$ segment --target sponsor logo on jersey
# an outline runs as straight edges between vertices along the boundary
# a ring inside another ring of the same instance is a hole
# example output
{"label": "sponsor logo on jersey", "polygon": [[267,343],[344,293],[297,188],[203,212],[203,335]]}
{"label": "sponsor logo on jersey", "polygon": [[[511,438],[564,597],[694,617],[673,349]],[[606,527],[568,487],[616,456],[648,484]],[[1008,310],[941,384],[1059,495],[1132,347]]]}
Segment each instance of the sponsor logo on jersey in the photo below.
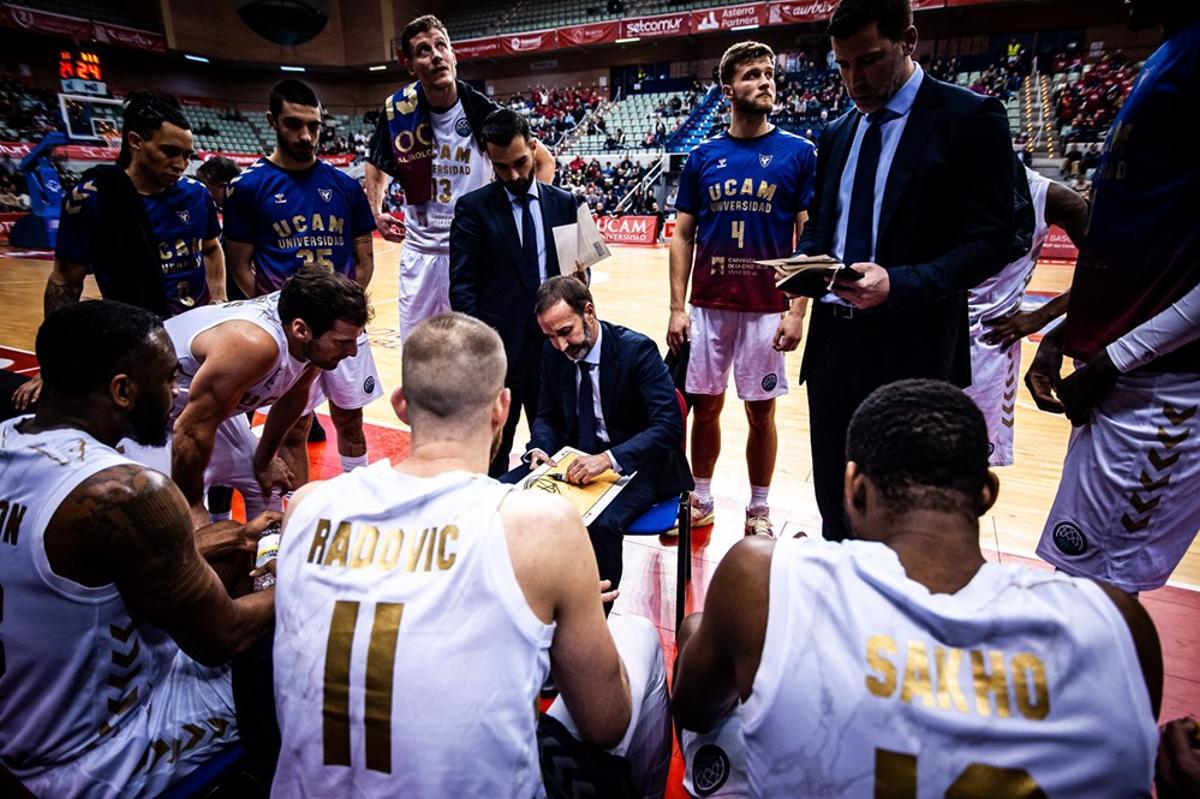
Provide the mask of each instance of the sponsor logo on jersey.
{"label": "sponsor logo on jersey", "polygon": [[725,168],[726,164],[726,158],[719,158],[716,167],[719,168]]}
{"label": "sponsor logo on jersey", "polygon": [[778,385],[778,379],[776,374],[772,373],[763,377],[761,384],[764,391],[771,391]]}
{"label": "sponsor logo on jersey", "polygon": [[364,380],[363,387],[363,391],[369,395],[374,390],[375,386],[375,380],[373,376],[369,376]]}
{"label": "sponsor logo on jersey", "polygon": [[769,165],[773,159],[773,155],[769,154],[759,154],[758,159],[761,167],[765,168],[769,166]]}
{"label": "sponsor logo on jersey", "polygon": [[693,760],[692,769],[692,778],[693,788],[699,796],[709,796],[722,787],[728,779],[730,772],[730,761],[726,754],[720,747],[707,743],[698,750]]}
{"label": "sponsor logo on jersey", "polygon": [[190,219],[190,212],[187,210],[177,210],[176,213],[177,216],[184,225],[188,224]]}
{"label": "sponsor logo on jersey", "polygon": [[1069,556],[1078,556],[1084,554],[1088,548],[1088,541],[1078,526],[1071,521],[1064,521],[1057,524],[1053,529],[1052,537],[1055,545],[1060,551]]}
{"label": "sponsor logo on jersey", "polygon": [[332,197],[332,190],[328,188],[318,188],[318,194],[322,200],[326,202],[330,202]]}
{"label": "sponsor logo on jersey", "polygon": [[455,124],[455,132],[461,137],[466,137],[471,135],[472,131],[468,120],[464,117],[460,117]]}
{"label": "sponsor logo on jersey", "polygon": [[285,193],[276,193],[274,196],[274,204],[287,204],[287,199]]}

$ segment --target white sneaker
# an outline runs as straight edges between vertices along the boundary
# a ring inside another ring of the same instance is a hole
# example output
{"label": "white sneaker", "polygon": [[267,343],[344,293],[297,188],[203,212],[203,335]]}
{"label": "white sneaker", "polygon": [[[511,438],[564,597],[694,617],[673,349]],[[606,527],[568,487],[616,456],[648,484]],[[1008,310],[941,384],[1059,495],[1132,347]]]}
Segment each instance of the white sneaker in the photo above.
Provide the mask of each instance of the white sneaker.
{"label": "white sneaker", "polygon": [[769,507],[763,506],[756,508],[747,508],[744,530],[746,536],[754,535],[775,538],[772,522],[769,517]]}

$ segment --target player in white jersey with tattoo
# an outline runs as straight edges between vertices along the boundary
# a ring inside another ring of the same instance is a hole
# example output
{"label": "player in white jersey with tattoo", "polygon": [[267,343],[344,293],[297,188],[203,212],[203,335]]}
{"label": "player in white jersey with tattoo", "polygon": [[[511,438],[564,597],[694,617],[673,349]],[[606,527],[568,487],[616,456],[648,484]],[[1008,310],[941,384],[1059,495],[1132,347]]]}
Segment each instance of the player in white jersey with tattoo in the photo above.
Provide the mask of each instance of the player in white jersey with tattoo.
{"label": "player in white jersey with tattoo", "polygon": [[[1061,799],[1149,796],[1159,735],[1155,725],[1162,689],[1162,660],[1154,625],[1136,600],[1113,587],[1061,574],[985,562],[979,547],[978,517],[994,503],[999,482],[987,467],[986,427],[979,411],[957,387],[935,381],[906,380],[873,391],[854,415],[848,431],[845,506],[856,541],[844,542],[748,539],[735,546],[717,568],[695,632],[681,650],[672,706],[681,727],[712,734],[733,711],[744,733],[744,792],[753,796],[1051,796]],[[714,780],[712,768],[698,776]]]}
{"label": "player in white jersey with tattoo", "polygon": [[[405,340],[419,322],[431,316],[449,311],[449,235],[456,199],[492,181],[493,171],[482,140],[482,121],[500,106],[456,77],[457,61],[444,23],[430,14],[411,20],[400,36],[404,64],[417,80],[386,98],[372,139],[365,169],[365,190],[380,233],[389,241],[404,242],[399,261],[399,315],[401,340]],[[402,223],[380,210],[390,177],[400,182],[405,191],[404,219]],[[552,183],[555,166],[552,154],[535,139],[534,154],[538,181]]]}
{"label": "player in white jersey with tattoo", "polygon": [[46,797],[155,797],[238,738],[228,660],[266,632],[273,617],[273,590],[231,598],[231,589],[246,591],[253,549],[270,516],[245,526],[226,521],[193,531],[184,497],[166,476],[132,461],[114,448],[123,436],[150,446],[166,441],[177,360],[159,319],[150,311],[103,299],[72,304],[50,315],[39,329],[36,347],[44,385],[35,414],[0,423],[0,753],[0,771],[10,772],[34,795]]}
{"label": "player in white jersey with tattoo", "polygon": [[577,512],[564,500],[503,485],[485,475],[508,413],[504,354],[499,336],[484,323],[461,314],[447,314],[420,324],[405,344],[401,386],[392,397],[399,417],[412,427],[412,455],[394,467],[385,461],[298,490],[286,514],[278,571],[279,610],[274,649],[275,687],[283,746],[273,786],[274,796],[540,796],[539,745],[546,723],[533,713],[538,693],[551,671],[566,711],[555,723],[631,762],[635,788],[646,796],[661,795],[670,749],[661,651],[656,630],[647,620],[628,616],[606,626],[593,551]]}

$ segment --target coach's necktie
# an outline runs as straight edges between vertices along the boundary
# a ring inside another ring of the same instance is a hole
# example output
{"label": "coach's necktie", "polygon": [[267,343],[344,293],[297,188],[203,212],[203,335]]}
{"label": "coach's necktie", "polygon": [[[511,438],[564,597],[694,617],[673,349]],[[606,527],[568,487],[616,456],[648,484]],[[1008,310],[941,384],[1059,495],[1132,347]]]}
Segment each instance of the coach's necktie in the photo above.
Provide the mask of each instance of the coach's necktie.
{"label": "coach's necktie", "polygon": [[844,244],[842,262],[847,265],[872,260],[874,231],[873,226],[876,180],[882,148],[881,126],[898,116],[894,111],[884,108],[866,117],[867,128],[859,150],[847,220],[846,238]]}
{"label": "coach's necktie", "polygon": [[581,360],[578,364],[580,372],[577,406],[578,418],[578,448],[590,454],[596,454],[600,449],[599,442],[597,438],[597,421],[595,416],[593,383],[591,373],[593,365]]}
{"label": "coach's necktie", "polygon": [[536,289],[541,284],[535,223],[532,213],[532,201],[536,199],[532,195],[525,193],[519,198],[522,206],[522,267],[531,285]]}

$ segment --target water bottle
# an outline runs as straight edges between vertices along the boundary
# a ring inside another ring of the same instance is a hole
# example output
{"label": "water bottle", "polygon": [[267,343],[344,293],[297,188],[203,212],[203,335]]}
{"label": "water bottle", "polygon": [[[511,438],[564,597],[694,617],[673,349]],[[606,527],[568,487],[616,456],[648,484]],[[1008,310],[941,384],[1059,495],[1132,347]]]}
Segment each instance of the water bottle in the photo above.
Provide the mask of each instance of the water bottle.
{"label": "water bottle", "polygon": [[[264,567],[270,561],[276,558],[279,550],[281,527],[280,523],[276,522],[266,527],[258,543],[255,565],[256,569]],[[261,591],[271,587],[275,584],[275,575],[268,572],[255,577],[253,588],[255,592]]]}

